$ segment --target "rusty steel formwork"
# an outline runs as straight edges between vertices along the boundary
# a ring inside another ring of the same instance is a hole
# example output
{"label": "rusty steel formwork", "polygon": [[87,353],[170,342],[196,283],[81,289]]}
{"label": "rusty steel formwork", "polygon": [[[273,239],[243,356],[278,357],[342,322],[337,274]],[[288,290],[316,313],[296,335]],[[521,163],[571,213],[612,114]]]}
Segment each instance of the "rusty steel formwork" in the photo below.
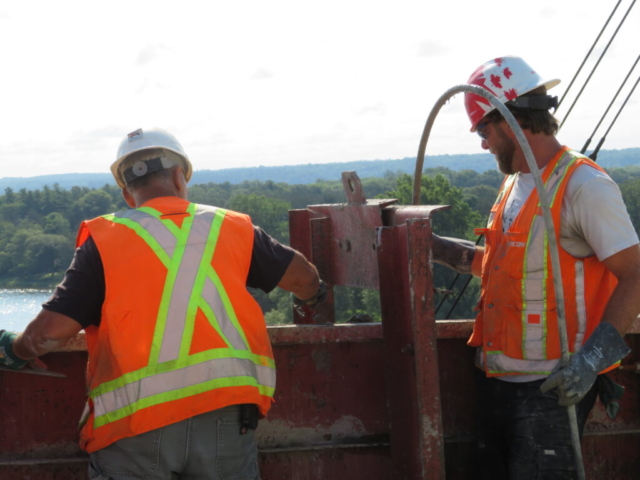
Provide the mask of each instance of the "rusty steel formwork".
{"label": "rusty steel formwork", "polygon": [[[342,176],[348,201],[344,204],[311,206],[290,212],[291,245],[311,259],[330,288],[327,302],[316,310],[294,315],[295,325],[269,327],[278,373],[275,403],[267,418],[261,421],[257,431],[262,480],[358,479],[474,479],[474,373],[472,349],[466,346],[473,320],[435,321],[433,302],[434,289],[430,255],[430,214],[446,206],[396,206],[394,200],[366,200],[356,174],[347,172]],[[86,351],[82,335],[72,344],[43,358],[51,370],[67,374],[66,379],[0,372],[2,422],[0,428],[0,479],[74,480],[86,478],[87,456],[78,449],[76,426],[84,404]],[[640,331],[637,321],[627,340],[633,351],[623,362],[630,371],[618,370],[612,375],[627,388],[618,420],[610,421],[599,403],[591,414],[582,443],[588,479],[640,479],[640,406],[639,377],[631,371],[640,360]],[[332,291],[334,286],[351,286],[379,290],[382,322],[361,324],[336,323]]]}

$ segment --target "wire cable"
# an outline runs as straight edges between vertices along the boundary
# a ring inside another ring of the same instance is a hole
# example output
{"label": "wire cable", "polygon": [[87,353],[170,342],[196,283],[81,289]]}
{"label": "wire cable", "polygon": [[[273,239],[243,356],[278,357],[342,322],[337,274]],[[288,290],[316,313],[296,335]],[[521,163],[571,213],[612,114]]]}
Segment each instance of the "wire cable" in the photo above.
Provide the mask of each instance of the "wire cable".
{"label": "wire cable", "polygon": [[595,149],[589,156],[590,160],[596,161],[597,155],[609,132],[616,121],[618,117],[626,105],[627,102],[633,93],[636,87],[640,81],[640,76],[639,76],[631,90],[612,121],[604,135],[599,142]]}
{"label": "wire cable", "polygon": [[626,76],[607,108],[594,129],[592,133],[581,150],[580,153],[584,154],[586,151],[596,132],[602,123],[616,99],[622,89],[626,83],[637,64],[640,59],[640,54],[636,59],[633,65]]}
{"label": "wire cable", "polygon": [[602,34],[608,25],[611,19],[615,13],[622,0],[618,0],[618,1],[610,15],[592,45],[582,62],[575,74],[566,90],[562,96],[558,104],[558,109],[568,93],[581,70],[585,64],[588,58],[591,54],[595,46],[599,40]]}
{"label": "wire cable", "polygon": [[579,92],[570,107],[567,113],[564,117],[560,125],[558,130],[560,130],[566,121],[576,103],[589,82],[592,76],[599,65],[602,59],[608,50],[609,46],[610,46],[634,5],[635,5],[636,0],[633,0],[627,11],[604,49],[593,68]]}

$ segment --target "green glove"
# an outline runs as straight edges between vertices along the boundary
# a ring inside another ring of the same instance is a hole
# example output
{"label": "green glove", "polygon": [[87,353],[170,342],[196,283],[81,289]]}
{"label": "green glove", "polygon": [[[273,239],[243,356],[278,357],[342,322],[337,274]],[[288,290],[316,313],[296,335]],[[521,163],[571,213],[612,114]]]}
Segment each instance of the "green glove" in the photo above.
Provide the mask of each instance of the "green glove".
{"label": "green glove", "polygon": [[0,330],[0,364],[16,370],[24,367],[29,361],[21,359],[15,355],[12,347],[14,339],[17,335],[12,332],[8,332],[4,330]]}
{"label": "green glove", "polygon": [[586,394],[594,383],[599,373],[625,357],[631,350],[625,343],[623,338],[609,322],[601,322],[579,351],[571,356],[570,360],[566,366],[562,367],[558,364],[546,381],[541,385],[540,390],[544,393],[556,388],[559,399],[558,404],[562,406],[572,405],[580,401]]}

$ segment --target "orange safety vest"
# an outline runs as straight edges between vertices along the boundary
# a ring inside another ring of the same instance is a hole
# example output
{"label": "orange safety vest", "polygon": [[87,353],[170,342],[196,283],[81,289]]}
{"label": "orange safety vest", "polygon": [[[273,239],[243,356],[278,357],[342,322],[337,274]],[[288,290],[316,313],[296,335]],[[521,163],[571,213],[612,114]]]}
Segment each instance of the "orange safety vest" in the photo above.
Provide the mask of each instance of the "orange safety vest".
{"label": "orange safety vest", "polygon": [[[485,250],[482,263],[481,297],[477,307],[478,313],[469,345],[482,347],[482,362],[487,376],[524,375],[548,375],[561,357],[561,350],[550,251],[537,192],[535,188],[507,232],[502,232],[503,212],[516,175],[506,177],[490,216],[487,228],[475,230],[477,234],[485,234]],[[577,351],[599,323],[608,301],[617,283],[616,279],[594,255],[584,258],[575,258],[560,247],[560,219],[564,193],[572,173],[582,164],[603,171],[596,164],[586,157],[563,147],[547,166],[542,176],[549,201],[558,244],[564,297],[568,339],[570,352]]]}
{"label": "orange safety vest", "polygon": [[120,439],[137,435],[203,413],[235,404],[252,403],[265,415],[271,406],[275,387],[275,363],[263,315],[259,306],[247,291],[246,284],[253,249],[253,226],[248,216],[218,208],[194,204],[176,197],[163,197],[150,200],[139,208],[99,217],[81,224],[77,240],[78,247],[90,236],[94,239],[103,263],[106,288],[99,327],[85,328],[89,358],[87,373],[89,395],[80,436],[80,445],[88,452],[99,450]]}

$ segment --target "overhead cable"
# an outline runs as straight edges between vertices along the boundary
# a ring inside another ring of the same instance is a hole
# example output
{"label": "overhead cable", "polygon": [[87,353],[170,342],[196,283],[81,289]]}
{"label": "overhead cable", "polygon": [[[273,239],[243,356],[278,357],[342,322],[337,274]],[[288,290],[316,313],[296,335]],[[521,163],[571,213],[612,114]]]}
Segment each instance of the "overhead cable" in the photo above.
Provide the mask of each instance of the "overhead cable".
{"label": "overhead cable", "polygon": [[602,123],[616,99],[622,89],[626,83],[637,64],[640,59],[640,54],[636,59],[633,65],[627,74],[613,98],[602,116],[588,139],[583,147],[580,152],[583,154],[585,153],[595,134],[598,129]]}
{"label": "overhead cable", "polygon": [[609,47],[610,46],[634,5],[637,0],[633,0],[627,11],[617,27],[609,41],[597,61],[593,68],[573,102],[567,113],[564,117],[560,125],[559,129],[561,129],[563,125],[566,121],[573,108],[580,97],[585,88],[589,82],[593,74],[599,65],[600,62],[606,53]]}
{"label": "overhead cable", "polygon": [[618,117],[624,108],[627,102],[633,93],[636,87],[640,81],[640,76],[639,76],[631,90],[612,121],[604,135],[599,142],[595,150],[588,156],[594,161],[596,161],[597,155],[609,132],[616,121]]}
{"label": "overhead cable", "polygon": [[608,25],[611,19],[615,13],[622,0],[618,0],[618,1],[610,15],[606,21],[600,32],[593,43],[575,74],[566,90],[562,96],[558,104],[558,109],[562,103],[572,86],[588,58],[591,54],[595,46],[599,40],[602,34]]}

